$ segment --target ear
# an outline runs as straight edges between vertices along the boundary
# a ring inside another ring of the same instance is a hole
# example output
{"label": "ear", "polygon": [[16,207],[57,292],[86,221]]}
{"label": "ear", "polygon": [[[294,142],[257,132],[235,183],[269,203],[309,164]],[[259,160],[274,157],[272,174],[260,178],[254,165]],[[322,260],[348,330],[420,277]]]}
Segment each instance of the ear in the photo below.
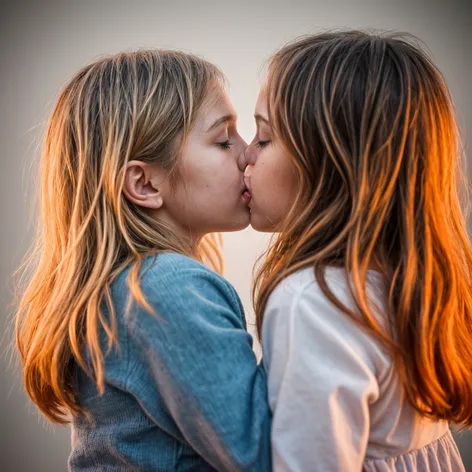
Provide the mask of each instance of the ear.
{"label": "ear", "polygon": [[142,207],[153,209],[160,209],[163,205],[163,191],[165,186],[165,182],[167,177],[163,169],[159,166],[135,160],[131,160],[126,166],[123,192],[128,200]]}

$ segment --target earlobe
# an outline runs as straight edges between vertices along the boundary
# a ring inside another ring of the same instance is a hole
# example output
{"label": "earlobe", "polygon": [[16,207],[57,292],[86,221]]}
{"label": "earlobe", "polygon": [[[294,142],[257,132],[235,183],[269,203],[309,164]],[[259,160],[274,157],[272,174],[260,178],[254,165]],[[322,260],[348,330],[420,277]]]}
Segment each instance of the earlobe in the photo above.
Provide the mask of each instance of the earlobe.
{"label": "earlobe", "polygon": [[163,205],[163,200],[162,195],[161,197],[160,195],[156,197],[155,202],[156,207],[154,208],[158,209],[156,208],[161,208]]}
{"label": "earlobe", "polygon": [[160,209],[163,205],[163,197],[161,189],[156,184],[159,180],[155,174],[156,172],[149,164],[139,161],[130,161],[127,165],[125,172],[125,176],[123,188],[123,193],[128,200],[139,206],[152,209]]}

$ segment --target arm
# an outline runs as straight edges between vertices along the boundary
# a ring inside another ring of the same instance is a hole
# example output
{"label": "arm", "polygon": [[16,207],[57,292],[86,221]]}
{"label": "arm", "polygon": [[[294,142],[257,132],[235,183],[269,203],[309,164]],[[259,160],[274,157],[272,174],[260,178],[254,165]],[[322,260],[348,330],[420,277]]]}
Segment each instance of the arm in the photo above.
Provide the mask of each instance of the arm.
{"label": "arm", "polygon": [[[270,412],[268,406],[266,380],[262,366],[258,366],[252,347],[252,338],[243,327],[240,306],[236,295],[225,281],[215,274],[203,268],[180,269],[165,277],[147,277],[142,286],[147,300],[158,314],[158,318],[135,306],[128,329],[140,354],[138,364],[132,369],[152,371],[149,388],[157,393],[184,440],[213,467],[222,471],[271,471],[270,434]],[[157,402],[152,398],[145,397],[141,399],[149,413],[158,417]]]}
{"label": "arm", "polygon": [[290,294],[282,293],[274,297],[267,310],[263,328],[263,350],[268,369],[270,407],[273,413],[272,437],[273,465],[275,471],[361,471],[365,455],[369,433],[369,403],[378,396],[378,386],[374,375],[356,338],[356,326],[333,306],[311,285],[308,290]]}

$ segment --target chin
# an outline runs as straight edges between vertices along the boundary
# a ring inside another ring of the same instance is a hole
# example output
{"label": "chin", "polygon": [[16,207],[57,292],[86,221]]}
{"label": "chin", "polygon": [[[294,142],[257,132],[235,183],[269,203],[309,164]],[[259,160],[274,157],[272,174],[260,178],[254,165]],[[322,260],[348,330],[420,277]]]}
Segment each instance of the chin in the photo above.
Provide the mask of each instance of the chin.
{"label": "chin", "polygon": [[226,221],[222,222],[218,225],[218,229],[215,229],[214,232],[231,232],[240,231],[246,228],[250,225],[250,214],[249,209],[245,208],[242,212],[240,209],[237,212],[231,213],[231,218]]}
{"label": "chin", "polygon": [[275,226],[270,222],[266,216],[259,215],[254,212],[252,212],[250,217],[250,221],[251,227],[255,230],[259,232],[264,232],[271,233],[276,231]]}
{"label": "chin", "polygon": [[227,231],[238,231],[242,230],[246,228],[250,225],[250,213],[251,212],[247,211],[243,214],[239,215],[233,219],[230,225],[231,228],[226,230]]}

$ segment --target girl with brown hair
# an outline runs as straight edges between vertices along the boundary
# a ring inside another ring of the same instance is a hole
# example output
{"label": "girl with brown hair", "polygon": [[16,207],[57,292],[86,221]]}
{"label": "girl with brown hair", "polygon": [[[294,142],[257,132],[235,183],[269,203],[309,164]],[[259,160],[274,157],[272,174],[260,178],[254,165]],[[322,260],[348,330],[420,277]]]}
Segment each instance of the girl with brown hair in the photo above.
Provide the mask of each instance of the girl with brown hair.
{"label": "girl with brown hair", "polygon": [[246,152],[249,164],[245,177],[251,193],[251,224],[257,230],[278,233],[258,271],[254,290],[258,333],[262,340],[269,385],[269,401],[273,414],[272,444],[274,470],[307,471],[458,471],[465,470],[448,425],[470,426],[472,422],[472,250],[461,205],[458,181],[465,174],[452,102],[443,77],[425,53],[404,37],[350,31],[309,36],[287,45],[273,56],[256,107],[257,134]]}

